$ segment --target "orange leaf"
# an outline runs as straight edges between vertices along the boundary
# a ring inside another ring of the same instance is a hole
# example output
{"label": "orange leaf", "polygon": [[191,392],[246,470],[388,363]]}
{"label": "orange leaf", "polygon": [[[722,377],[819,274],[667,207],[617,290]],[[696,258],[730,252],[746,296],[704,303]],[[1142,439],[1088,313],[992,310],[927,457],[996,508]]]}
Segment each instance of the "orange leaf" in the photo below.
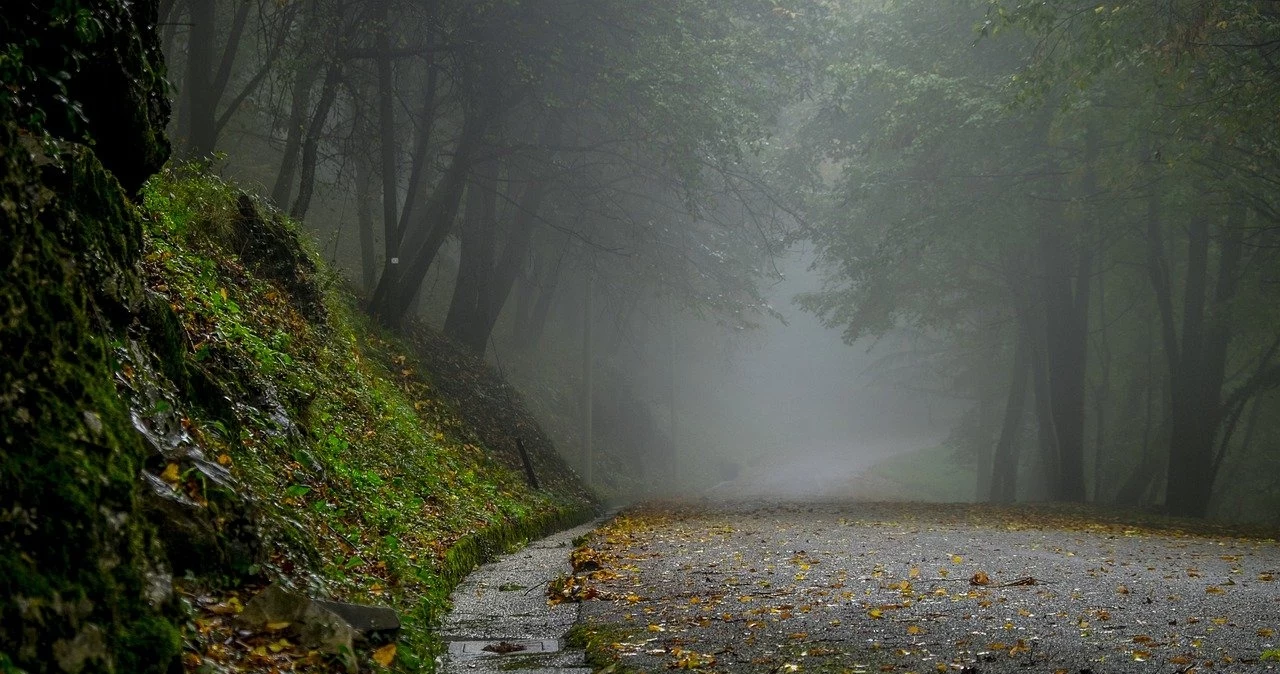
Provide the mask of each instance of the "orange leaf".
{"label": "orange leaf", "polygon": [[395,643],[389,643],[373,651],[372,656],[373,660],[383,667],[389,667],[395,658],[397,647]]}

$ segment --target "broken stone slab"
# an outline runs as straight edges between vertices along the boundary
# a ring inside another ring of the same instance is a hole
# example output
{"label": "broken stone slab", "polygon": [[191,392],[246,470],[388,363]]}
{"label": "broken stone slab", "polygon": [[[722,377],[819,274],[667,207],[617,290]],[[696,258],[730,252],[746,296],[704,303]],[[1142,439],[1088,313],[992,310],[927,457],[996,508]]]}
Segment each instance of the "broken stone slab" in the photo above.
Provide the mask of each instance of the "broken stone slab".
{"label": "broken stone slab", "polygon": [[375,643],[394,641],[398,636],[401,627],[401,623],[396,612],[386,607],[355,604],[322,600],[311,600],[316,604],[341,617],[365,639]]}
{"label": "broken stone slab", "polygon": [[241,627],[256,632],[278,631],[287,629],[293,632],[303,646],[336,656],[350,673],[354,674],[359,667],[353,649],[357,641],[388,641],[397,637],[400,626],[398,616],[390,608],[367,606],[313,599],[291,591],[278,584],[272,584],[248,602],[237,620]]}

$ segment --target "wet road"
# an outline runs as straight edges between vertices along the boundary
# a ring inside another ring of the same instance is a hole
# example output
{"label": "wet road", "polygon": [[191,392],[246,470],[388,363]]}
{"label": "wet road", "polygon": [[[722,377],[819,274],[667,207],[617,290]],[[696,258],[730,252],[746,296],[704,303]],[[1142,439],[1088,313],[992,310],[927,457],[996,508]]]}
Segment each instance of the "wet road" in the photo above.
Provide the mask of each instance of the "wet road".
{"label": "wet road", "polygon": [[582,602],[578,619],[593,635],[590,651],[598,664],[616,661],[615,670],[658,672],[676,669],[711,672],[1093,672],[1246,672],[1279,670],[1276,630],[1280,629],[1280,551],[1274,541],[1178,528],[1179,524],[1153,519],[1141,525],[1058,508],[1004,510],[982,507],[910,504],[703,505],[633,510],[603,527],[590,544],[603,568],[581,567],[596,598]]}

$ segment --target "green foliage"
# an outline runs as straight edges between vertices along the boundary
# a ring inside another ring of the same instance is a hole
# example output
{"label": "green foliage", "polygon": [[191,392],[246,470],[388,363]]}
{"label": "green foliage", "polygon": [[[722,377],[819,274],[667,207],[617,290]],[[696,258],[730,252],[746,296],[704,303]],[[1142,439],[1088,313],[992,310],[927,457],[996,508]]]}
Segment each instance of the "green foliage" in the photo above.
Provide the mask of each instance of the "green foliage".
{"label": "green foliage", "polygon": [[246,214],[239,191],[195,167],[167,170],[145,187],[142,201],[149,214],[144,263],[149,287],[162,295],[181,325],[187,365],[236,397],[232,408],[200,403],[184,411],[190,431],[209,453],[230,467],[262,510],[265,535],[284,550],[264,561],[267,569],[311,568],[334,594],[352,600],[391,604],[405,614],[407,631],[399,653],[402,660],[428,662],[434,647],[427,628],[443,611],[448,589],[482,557],[590,510],[590,503],[567,475],[546,475],[551,489],[532,493],[521,476],[480,441],[469,419],[459,416],[456,403],[417,374],[426,369],[403,344],[381,333],[354,309],[354,301],[321,268],[316,278],[324,310],[308,317],[293,276],[264,259],[249,264],[244,239],[248,218],[276,223],[269,231],[289,233],[284,244],[302,252],[298,259],[315,260],[294,225],[258,206]]}
{"label": "green foliage", "polygon": [[[1012,382],[1006,365],[1021,340],[1046,375],[1049,407],[1042,412],[1039,458],[1071,456],[1074,476],[1087,426],[1091,498],[1186,501],[1186,514],[1207,512],[1208,488],[1191,495],[1186,487],[1213,484],[1219,468],[1237,462],[1218,500],[1265,514],[1277,486],[1242,467],[1274,465],[1260,442],[1275,431],[1265,422],[1242,424],[1243,401],[1271,387],[1276,323],[1274,284],[1258,274],[1275,266],[1274,241],[1280,156],[1275,140],[1280,72],[1267,54],[1280,32],[1276,13],[1248,2],[1088,3],[1002,0],[941,3],[910,0],[845,8],[823,95],[805,114],[796,155],[826,162],[826,190],[811,202],[812,232],[827,282],[823,290],[800,297],[802,306],[844,330],[846,340],[898,335],[912,343],[912,362],[892,365],[900,375],[974,401],[961,425],[968,460],[984,466],[1000,426],[992,420]],[[1170,470],[1164,496],[1143,477]],[[1009,426],[1025,449],[1032,443],[1026,424]],[[1066,465],[1045,474],[1050,484],[1069,471]],[[1193,416],[1209,428],[1176,428]],[[1192,414],[1165,400],[1191,400]],[[1070,412],[1056,407],[1063,400],[1076,400]],[[1065,497],[1086,498],[1076,484]],[[1215,366],[1232,375],[1214,380]],[[1197,244],[1189,231],[1208,232]]]}

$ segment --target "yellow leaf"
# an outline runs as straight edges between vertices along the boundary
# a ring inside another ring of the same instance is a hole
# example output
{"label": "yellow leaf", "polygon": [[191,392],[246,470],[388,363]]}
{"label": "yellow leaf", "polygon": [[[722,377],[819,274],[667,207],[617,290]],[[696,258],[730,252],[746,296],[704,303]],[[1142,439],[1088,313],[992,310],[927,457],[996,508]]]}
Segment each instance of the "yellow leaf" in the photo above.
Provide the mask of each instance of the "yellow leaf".
{"label": "yellow leaf", "polygon": [[395,658],[397,645],[394,643],[389,643],[377,649],[371,654],[374,661],[383,667],[389,667]]}
{"label": "yellow leaf", "polygon": [[266,624],[266,630],[271,632],[278,631],[282,630],[288,627],[291,623],[287,621],[283,621],[279,622],[270,622]]}
{"label": "yellow leaf", "polygon": [[921,575],[921,571],[919,567],[911,567],[909,574],[910,579],[918,579]]}
{"label": "yellow leaf", "polygon": [[959,555],[953,555],[951,558],[952,563],[958,565],[963,563],[963,557]]}
{"label": "yellow leaf", "polygon": [[875,619],[879,619],[883,618],[883,612],[880,608],[875,608],[868,611],[868,617]]}
{"label": "yellow leaf", "polygon": [[179,467],[177,463],[170,462],[160,476],[160,478],[171,485],[175,485],[179,483],[181,478],[180,477]]}
{"label": "yellow leaf", "polygon": [[911,635],[916,635],[921,634],[923,630],[917,625],[913,624],[907,627],[907,633]]}
{"label": "yellow leaf", "polygon": [[219,615],[223,615],[238,614],[243,611],[243,607],[239,599],[235,597],[231,597],[227,601],[211,606],[208,610],[212,613]]}

